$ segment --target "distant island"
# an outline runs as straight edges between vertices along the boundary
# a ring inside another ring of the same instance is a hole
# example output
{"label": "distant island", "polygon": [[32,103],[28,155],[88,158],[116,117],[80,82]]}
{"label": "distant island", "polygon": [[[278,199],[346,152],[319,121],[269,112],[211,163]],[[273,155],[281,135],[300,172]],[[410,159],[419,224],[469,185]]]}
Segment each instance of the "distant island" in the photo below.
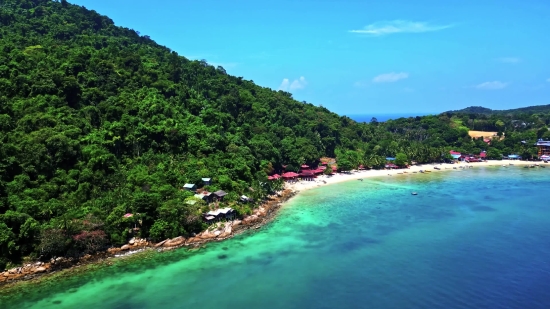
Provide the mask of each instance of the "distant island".
{"label": "distant island", "polygon": [[[293,99],[290,93],[261,87],[246,79],[229,75],[223,67],[210,65],[207,60],[191,61],[132,29],[117,26],[110,18],[65,1],[36,0],[30,1],[3,0],[0,9],[0,201],[0,269],[12,268],[30,261],[51,262],[63,257],[76,259],[128,245],[177,239],[172,243],[206,234],[220,236],[227,230],[213,230],[209,217],[250,220],[254,214],[269,212],[267,206],[273,196],[283,196],[281,174],[301,172],[303,166],[315,168],[314,173],[344,172],[356,169],[383,169],[390,163],[396,167],[453,160],[450,151],[476,155],[485,151],[489,160],[514,154],[526,159],[538,158],[535,141],[549,138],[550,113],[547,108],[527,113],[520,109],[505,113],[458,111],[440,114],[361,123],[319,107]],[[472,138],[470,131],[482,132]]]}
{"label": "distant island", "polygon": [[513,109],[503,110],[495,110],[479,106],[473,106],[465,108],[460,110],[450,111],[447,113],[463,113],[486,114],[490,115],[495,114],[519,114],[523,113],[527,114],[542,113],[550,113],[550,104],[546,105],[531,106]]}

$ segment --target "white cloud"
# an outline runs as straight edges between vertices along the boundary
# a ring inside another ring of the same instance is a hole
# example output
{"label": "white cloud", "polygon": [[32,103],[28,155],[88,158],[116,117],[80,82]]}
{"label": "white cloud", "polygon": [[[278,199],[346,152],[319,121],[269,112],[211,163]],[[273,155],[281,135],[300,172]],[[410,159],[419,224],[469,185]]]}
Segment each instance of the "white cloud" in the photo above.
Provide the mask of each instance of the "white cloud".
{"label": "white cloud", "polygon": [[376,83],[391,82],[395,82],[399,80],[408,78],[409,74],[404,72],[397,73],[393,72],[389,73],[383,74],[374,77],[372,81]]}
{"label": "white cloud", "polygon": [[278,90],[287,91],[289,87],[290,84],[289,79],[285,78],[284,78],[279,87]]}
{"label": "white cloud", "polygon": [[497,61],[501,61],[500,62],[513,64],[518,63],[522,60],[521,59],[516,57],[500,57],[502,58],[497,58]]}
{"label": "white cloud", "polygon": [[431,25],[426,22],[417,22],[402,20],[395,20],[393,21],[384,21],[378,22],[368,25],[364,29],[354,30],[350,30],[349,32],[360,34],[364,34],[374,36],[379,36],[400,33],[419,33],[437,31],[452,27],[452,25]]}
{"label": "white cloud", "polygon": [[477,85],[474,87],[478,89],[489,90],[495,90],[502,89],[508,86],[509,83],[507,83],[499,81],[493,81],[489,82],[485,82]]}
{"label": "white cloud", "polygon": [[301,76],[299,79],[295,79],[291,84],[289,78],[284,78],[279,87],[278,90],[288,91],[289,90],[294,90],[303,89],[308,84],[305,78],[306,77]]}
{"label": "white cloud", "polygon": [[306,80],[302,75],[298,80],[294,80],[290,86],[290,90],[302,89],[307,85],[307,81]]}

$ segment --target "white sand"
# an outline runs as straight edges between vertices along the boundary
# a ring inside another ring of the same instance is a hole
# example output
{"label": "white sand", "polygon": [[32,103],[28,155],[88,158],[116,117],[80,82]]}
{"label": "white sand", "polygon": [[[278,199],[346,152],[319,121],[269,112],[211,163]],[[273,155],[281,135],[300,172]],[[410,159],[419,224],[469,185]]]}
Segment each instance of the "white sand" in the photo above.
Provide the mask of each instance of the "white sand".
{"label": "white sand", "polygon": [[[383,170],[365,170],[353,171],[349,173],[338,173],[331,176],[322,175],[317,177],[312,181],[299,181],[285,184],[285,189],[290,189],[298,192],[336,183],[367,178],[371,177],[392,176],[397,175],[402,176],[406,175],[413,176],[420,174],[419,170],[429,171],[432,173],[436,173],[448,171],[455,171],[470,167],[475,168],[486,166],[499,166],[545,164],[541,161],[539,162],[510,160],[491,160],[486,162],[447,164],[428,164],[412,166],[407,169]],[[434,167],[440,168],[440,170],[434,169]]]}

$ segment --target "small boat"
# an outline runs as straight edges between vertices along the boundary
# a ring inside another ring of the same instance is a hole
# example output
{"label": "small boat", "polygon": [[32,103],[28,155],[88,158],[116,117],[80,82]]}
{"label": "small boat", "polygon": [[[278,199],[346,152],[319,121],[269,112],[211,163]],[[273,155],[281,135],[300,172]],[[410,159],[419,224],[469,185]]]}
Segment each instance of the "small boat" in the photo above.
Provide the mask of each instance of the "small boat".
{"label": "small boat", "polygon": [[413,192],[410,194],[414,195],[417,195],[417,192]]}
{"label": "small boat", "polygon": [[434,169],[439,170],[441,169],[438,167],[434,167]]}
{"label": "small boat", "polygon": [[423,173],[424,173],[424,170],[421,170],[418,172]]}
{"label": "small boat", "polygon": [[357,179],[360,181],[363,181],[363,179],[361,178]]}

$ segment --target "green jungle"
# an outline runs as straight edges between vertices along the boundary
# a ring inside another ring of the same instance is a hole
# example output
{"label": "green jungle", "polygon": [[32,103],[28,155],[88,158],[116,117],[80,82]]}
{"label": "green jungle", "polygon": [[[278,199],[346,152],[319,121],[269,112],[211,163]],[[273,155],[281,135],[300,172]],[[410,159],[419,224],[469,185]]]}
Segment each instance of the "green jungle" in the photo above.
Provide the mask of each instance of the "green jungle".
{"label": "green jungle", "polygon": [[[258,86],[252,81],[228,75],[223,67],[209,65],[207,61],[191,61],[134,30],[118,26],[109,18],[66,1],[36,0],[0,0],[0,269],[17,265],[27,259],[45,259],[57,256],[77,256],[126,243],[133,235],[156,240],[196,233],[206,228],[200,215],[211,207],[203,202],[188,203],[194,194],[181,189],[184,184],[191,183],[209,191],[224,190],[228,193],[223,203],[235,208],[240,216],[247,214],[268,194],[281,189],[282,182],[266,182],[268,175],[282,170],[297,171],[301,164],[317,165],[322,157],[336,158],[338,171],[348,171],[362,165],[371,168],[384,168],[387,156],[396,156],[400,164],[448,161],[450,149],[475,154],[486,149],[489,159],[499,159],[503,155],[518,154],[527,159],[536,155],[534,144],[538,138],[549,138],[550,109],[546,108],[523,109],[510,113],[496,113],[461,111],[379,122],[359,123],[311,103],[295,101],[290,93]],[[471,139],[468,130],[493,131],[499,135],[488,145],[481,139]],[[256,202],[247,204],[237,202],[241,194],[253,197]],[[140,228],[136,235],[128,233],[138,223]],[[205,185],[201,178],[212,178],[212,184]],[[125,213],[140,215],[124,219]]]}

